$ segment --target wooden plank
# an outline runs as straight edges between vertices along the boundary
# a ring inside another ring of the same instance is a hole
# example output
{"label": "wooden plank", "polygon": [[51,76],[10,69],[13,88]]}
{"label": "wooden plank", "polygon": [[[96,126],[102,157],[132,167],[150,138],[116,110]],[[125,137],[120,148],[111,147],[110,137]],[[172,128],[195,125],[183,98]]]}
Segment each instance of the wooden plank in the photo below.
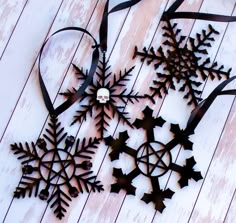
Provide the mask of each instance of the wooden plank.
{"label": "wooden plank", "polygon": [[[61,222],[196,222],[233,222],[235,218],[235,190],[236,184],[234,176],[235,164],[234,160],[236,156],[234,149],[235,145],[234,134],[236,107],[235,101],[228,117],[233,100],[232,96],[223,96],[216,100],[197,128],[191,139],[194,143],[193,154],[197,162],[197,169],[201,171],[205,178],[200,182],[189,181],[189,186],[180,190],[177,184],[178,178],[174,173],[165,177],[161,181],[161,185],[169,187],[176,192],[172,199],[165,202],[167,207],[162,214],[156,213],[153,204],[146,205],[140,199],[144,193],[149,192],[150,184],[147,178],[140,176],[132,182],[137,188],[137,196],[127,196],[123,190],[118,194],[110,193],[110,186],[115,180],[112,174],[112,167],[122,167],[125,173],[129,173],[135,165],[133,158],[123,153],[119,161],[111,162],[109,158],[110,149],[102,141],[93,160],[93,168],[94,174],[99,173],[97,179],[103,182],[105,191],[101,193],[81,194],[71,202],[66,216]],[[18,24],[17,20],[20,12],[20,0],[14,0],[6,4],[12,5],[7,22],[4,26],[3,33],[13,34],[0,63],[0,72],[10,74],[5,76],[0,75],[0,108],[5,107],[0,113],[0,135],[1,139],[0,146],[0,221],[11,222],[58,222],[48,204],[38,198],[12,199],[12,194],[19,181],[21,174],[20,163],[10,150],[10,144],[14,142],[35,141],[45,130],[48,112],[45,108],[39,87],[37,64],[34,64],[44,37],[65,26],[79,26],[86,27],[98,40],[98,31],[105,0],[91,1],[80,1],[70,0],[64,1],[57,15],[61,3],[50,0],[44,3],[31,1],[27,3]],[[168,0],[158,1],[143,1],[129,10],[124,10],[110,15],[108,43],[108,55],[112,73],[118,74],[125,69],[136,65],[127,88],[145,94],[155,75],[153,67],[140,62],[138,57],[131,61],[135,44],[141,50],[143,46],[153,45],[157,48],[163,41],[161,25],[158,24],[162,13],[166,6]],[[81,38],[81,34],[75,33],[64,33],[53,38],[46,47],[43,56],[42,73],[51,98],[56,106],[65,99],[57,95],[60,91],[76,86],[77,82],[70,61],[85,69],[89,68],[91,60],[91,42],[88,37]],[[130,114],[132,123],[136,118],[141,118],[143,109],[148,105],[154,110],[154,115],[161,115],[167,122],[162,129],[155,129],[158,140],[164,142],[169,139],[169,122],[178,123],[184,128],[192,108],[186,106],[179,92],[170,91],[167,97],[160,99],[156,97],[156,105],[148,101],[128,105],[126,109]],[[187,20],[177,20],[183,34],[188,36],[192,26],[191,37],[211,23],[220,33],[209,52],[209,56],[224,65],[226,69],[233,67],[233,76],[236,67],[233,55],[236,50],[235,39],[235,33],[236,23],[229,24]],[[98,136],[94,123],[94,119],[90,118],[84,123],[70,126],[73,116],[80,105],[76,103],[59,117],[68,134],[81,138]],[[186,0],[182,6],[182,10],[197,11],[200,5],[202,12],[226,14],[230,15],[234,7],[235,1],[213,0]],[[130,129],[121,123],[116,130],[117,122],[116,117],[110,124],[109,131],[106,136],[113,132],[116,139],[119,132],[127,130],[131,137],[128,142],[129,147],[138,148],[146,138],[142,130]],[[180,151],[178,146],[173,153],[173,157],[178,157],[177,162],[181,164],[185,161],[186,155],[191,156],[192,152]],[[203,98],[207,97],[212,90],[218,85],[219,81],[207,81],[204,87]],[[7,93],[12,85],[14,79],[14,88],[9,98]],[[110,8],[119,2],[116,0],[110,0]],[[39,31],[31,23],[35,15],[35,24],[39,25]],[[25,36],[25,29],[29,33],[34,42]],[[13,2],[19,3],[14,10]],[[13,66],[9,66],[12,61],[17,61]],[[52,21],[53,25],[47,33]],[[235,82],[230,87],[236,87]],[[26,50],[25,44],[29,46]],[[56,14],[57,18],[53,21]]]}
{"label": "wooden plank", "polygon": [[236,206],[236,198],[235,194],[236,196],[235,190],[234,195],[231,202],[229,209],[227,212],[226,219],[225,217],[224,223],[230,223],[234,221],[235,220]]}
{"label": "wooden plank", "polygon": [[[6,50],[0,62],[0,83],[4,83],[0,89],[0,95],[2,96],[0,99],[0,107],[5,109],[1,110],[0,123],[0,140],[2,139],[2,135],[4,132],[10,118],[13,112],[17,102],[32,69],[32,67],[36,59],[41,46],[43,42],[60,5],[61,1],[56,2],[51,0],[50,1],[42,2],[43,1],[38,2],[30,1],[26,6],[23,13],[13,34]],[[11,97],[8,95],[11,94]]]}
{"label": "wooden plank", "polygon": [[15,28],[23,10],[24,10],[27,0],[13,0],[9,1],[1,0],[0,3],[0,21],[1,25],[0,38],[0,60],[8,43]]}
{"label": "wooden plank", "polygon": [[236,155],[235,148],[236,143],[234,130],[235,128],[236,103],[234,102],[233,106],[218,145],[215,152],[206,176],[207,176],[202,187],[196,203],[191,216],[190,222],[223,222],[227,213],[230,203],[235,191],[236,185],[236,180],[234,174],[236,167],[235,159]]}

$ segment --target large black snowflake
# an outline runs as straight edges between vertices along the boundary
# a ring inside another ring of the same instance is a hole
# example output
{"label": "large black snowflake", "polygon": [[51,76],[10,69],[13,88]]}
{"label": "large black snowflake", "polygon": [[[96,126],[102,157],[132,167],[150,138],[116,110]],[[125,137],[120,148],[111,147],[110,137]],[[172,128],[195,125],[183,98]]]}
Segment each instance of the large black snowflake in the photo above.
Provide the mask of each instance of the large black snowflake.
{"label": "large black snowflake", "polygon": [[[89,115],[96,120],[95,124],[100,135],[102,137],[109,126],[109,122],[115,115],[124,123],[131,127],[132,126],[129,120],[128,113],[124,110],[127,102],[132,102],[130,103],[138,102],[139,100],[147,97],[151,99],[151,97],[147,96],[139,95],[138,93],[134,93],[133,90],[127,92],[126,86],[126,82],[129,81],[129,78],[134,67],[124,71],[123,74],[120,70],[119,76],[113,75],[115,76],[111,77],[110,67],[104,53],[102,60],[99,61],[99,64],[93,81],[86,90],[82,96],[79,101],[81,102],[85,100],[86,104],[82,105],[80,110],[77,111],[77,115],[74,116],[74,120],[72,123],[73,125],[76,121],[81,122]],[[73,64],[77,76],[79,80],[83,81],[86,79],[87,73]],[[77,90],[74,87],[73,90],[68,90],[64,93],[61,93],[62,95],[69,96]],[[97,115],[92,115],[94,111]],[[120,103],[121,105],[117,104]]]}
{"label": "large black snowflake", "polygon": [[149,50],[145,47],[142,52],[138,51],[137,47],[135,47],[135,52],[134,57],[139,56],[141,57],[141,61],[147,60],[148,65],[153,63],[155,68],[158,79],[154,80],[153,84],[150,88],[152,92],[152,96],[158,95],[160,97],[168,93],[168,89],[169,87],[174,90],[176,89],[176,82],[181,84],[179,90],[180,91],[184,92],[184,98],[188,101],[188,105],[192,105],[196,106],[199,102],[201,100],[200,95],[202,92],[199,88],[203,81],[208,77],[213,80],[215,78],[221,79],[223,77],[229,78],[231,69],[224,71],[224,66],[218,66],[217,62],[211,63],[210,58],[203,59],[203,56],[208,55],[207,49],[214,40],[213,36],[219,34],[210,24],[209,27],[209,31],[203,30],[201,34],[197,33],[196,35],[196,39],[190,37],[188,42],[184,43],[186,38],[187,37],[180,34],[181,30],[177,28],[176,22],[172,25],[170,21],[166,20],[163,28],[164,32],[163,36],[167,39],[163,44],[168,49],[165,53],[161,45],[156,52],[152,46]]}
{"label": "large black snowflake", "polygon": [[[42,136],[45,138],[39,138],[36,143],[12,144],[11,148],[21,161],[23,165],[22,171],[23,175],[17,188],[14,194],[14,197],[19,198],[28,195],[30,198],[33,193],[36,198],[37,194],[41,200],[47,200],[57,217],[61,220],[64,215],[71,199],[77,197],[79,193],[83,193],[85,191],[89,192],[90,188],[94,192],[96,191],[101,192],[103,188],[99,181],[95,181],[96,176],[93,176],[91,170],[92,164],[89,160],[97,147],[99,140],[95,138],[88,140],[84,139],[80,142],[79,138],[74,148],[73,145],[76,139],[72,136],[67,136],[67,134],[63,132],[64,128],[61,128],[56,118],[51,118],[51,123],[49,123],[49,129],[45,129],[47,133]],[[59,144],[65,140],[65,145],[64,149],[60,148]],[[39,190],[41,186],[43,189]]]}
{"label": "large black snowflake", "polygon": [[136,166],[130,173],[124,174],[121,169],[114,168],[113,172],[113,176],[117,178],[117,182],[111,186],[111,192],[115,192],[117,193],[122,189],[126,190],[128,194],[135,195],[136,188],[132,184],[133,179],[137,177],[141,174],[149,178],[152,186],[152,191],[150,194],[146,193],[143,195],[142,200],[147,203],[153,202],[157,211],[162,212],[165,207],[164,200],[173,196],[174,192],[168,188],[169,189],[160,189],[159,178],[171,170],[179,173],[180,177],[178,182],[181,188],[188,185],[188,180],[193,179],[196,181],[202,179],[201,173],[193,170],[196,163],[193,157],[186,159],[186,165],[181,166],[173,162],[171,151],[179,144],[183,146],[187,150],[192,150],[192,142],[189,141],[189,137],[192,133],[180,129],[178,124],[171,124],[170,130],[174,136],[172,140],[165,144],[155,140],[154,133],[154,127],[161,127],[165,122],[161,117],[155,118],[152,115],[153,111],[148,107],[146,107],[143,112],[144,116],[142,120],[138,119],[133,123],[136,128],[143,128],[146,132],[147,141],[142,144],[138,149],[133,149],[127,145],[127,141],[129,138],[127,131],[121,132],[117,140],[110,136],[105,139],[105,143],[111,147],[112,151],[110,157],[112,161],[118,159],[120,154],[124,152],[135,159]]}

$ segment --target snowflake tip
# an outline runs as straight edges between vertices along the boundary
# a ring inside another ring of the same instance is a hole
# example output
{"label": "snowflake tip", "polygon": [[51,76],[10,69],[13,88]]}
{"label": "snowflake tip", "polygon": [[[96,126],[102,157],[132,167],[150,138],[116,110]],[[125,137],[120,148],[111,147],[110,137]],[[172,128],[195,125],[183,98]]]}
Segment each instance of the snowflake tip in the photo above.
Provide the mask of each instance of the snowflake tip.
{"label": "snowflake tip", "polygon": [[138,52],[138,49],[136,45],[135,47],[134,54],[132,59],[133,59],[137,56]]}
{"label": "snowflake tip", "polygon": [[210,23],[208,26],[211,32],[213,32],[215,34],[220,34],[217,30],[216,31]]}
{"label": "snowflake tip", "polygon": [[111,185],[111,192],[120,193],[118,192],[122,189],[125,189],[128,195],[135,195],[136,188],[132,185],[132,180],[130,176],[123,173],[121,169],[114,168],[113,171],[113,176],[117,178],[117,182],[116,183]]}

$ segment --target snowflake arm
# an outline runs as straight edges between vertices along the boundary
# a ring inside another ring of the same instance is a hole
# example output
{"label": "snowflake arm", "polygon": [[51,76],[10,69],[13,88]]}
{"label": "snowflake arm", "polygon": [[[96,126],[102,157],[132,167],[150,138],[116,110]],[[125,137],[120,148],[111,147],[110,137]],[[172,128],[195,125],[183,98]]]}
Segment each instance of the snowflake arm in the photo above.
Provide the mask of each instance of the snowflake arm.
{"label": "snowflake arm", "polygon": [[174,194],[174,192],[173,191],[169,189],[163,190],[160,189],[160,187],[158,179],[154,178],[151,178],[151,180],[153,191],[152,190],[151,194],[145,193],[141,200],[142,200],[146,203],[148,203],[153,202],[155,206],[155,209],[162,213],[166,206],[165,207],[164,200],[167,199],[171,199]]}
{"label": "snowflake arm", "polygon": [[33,190],[35,191],[34,194],[35,198],[38,194],[38,192],[41,179],[40,178],[36,178],[27,176],[22,176],[22,178],[20,182],[18,187],[17,187],[15,192],[14,193],[14,197],[18,198],[22,197],[23,198],[25,197],[27,192],[28,192],[28,196],[31,197]]}
{"label": "snowflake arm", "polygon": [[118,169],[114,168],[113,171],[113,176],[117,178],[117,182],[116,183],[111,185],[111,192],[120,193],[118,192],[122,189],[125,189],[127,192],[127,194],[134,195],[135,195],[136,188],[132,185],[132,180],[140,174],[140,172],[137,168],[130,172],[128,175],[124,174],[123,173],[121,169]]}
{"label": "snowflake arm", "polygon": [[65,208],[70,206],[68,202],[71,201],[71,198],[65,193],[59,188],[61,187],[57,187],[55,190],[55,191],[51,196],[48,201],[48,203],[52,203],[50,207],[55,209],[54,212],[56,215],[60,220],[64,217],[66,212],[67,212]]}
{"label": "snowflake arm", "polygon": [[135,102],[139,102],[139,100],[145,98],[149,98],[149,99],[151,98],[147,96],[149,95],[142,96],[144,95],[140,95],[137,93],[133,93],[133,91],[132,89],[129,93],[125,93],[126,91],[126,89],[125,89],[119,94],[112,94],[113,99],[114,98],[116,98],[120,99],[125,105],[127,102],[131,102],[133,105]]}
{"label": "snowflake arm", "polygon": [[198,70],[200,74],[203,80],[204,80],[209,76],[211,80],[214,80],[216,77],[219,81],[222,77],[225,77],[227,79],[229,78],[231,70],[232,70],[231,68],[226,71],[224,69],[223,71],[224,67],[222,64],[219,68],[217,61],[216,63],[215,61],[211,66],[210,63],[210,58],[208,58],[197,67],[196,68],[197,72]]}
{"label": "snowflake arm", "polygon": [[171,164],[170,167],[173,170],[180,173],[181,177],[179,181],[178,181],[181,188],[188,186],[188,181],[191,179],[195,179],[193,180],[198,181],[202,179],[203,179],[201,173],[198,171],[194,171],[193,167],[194,167],[196,163],[193,157],[190,157],[190,158],[186,160],[186,165],[182,167],[174,163]]}
{"label": "snowflake arm", "polygon": [[96,177],[97,176],[89,176],[94,172],[90,171],[76,176],[77,183],[81,193],[85,190],[88,192],[89,192],[90,188],[94,193],[95,191],[100,192],[104,190],[102,184],[101,186],[100,181],[95,181]]}
{"label": "snowflake arm", "polygon": [[24,164],[33,161],[38,160],[39,158],[35,145],[33,142],[31,143],[32,149],[30,149],[30,147],[28,143],[26,141],[25,146],[25,147],[20,143],[17,145],[16,143],[11,145],[11,150],[14,151],[14,154],[19,156],[18,159],[20,160],[24,160],[20,163]]}
{"label": "snowflake arm", "polygon": [[106,144],[106,145],[111,146],[112,152],[109,154],[111,161],[119,159],[119,155],[124,152],[134,157],[135,158],[137,154],[136,150],[135,150],[131,148],[126,145],[126,140],[128,140],[129,136],[127,131],[123,131],[125,132],[120,132],[119,135],[118,139],[114,139],[114,138],[110,136],[104,139]]}
{"label": "snowflake arm", "polygon": [[[116,106],[111,103],[109,104],[112,110],[113,114],[114,117],[115,113],[118,117],[118,120],[121,121],[126,124],[132,128],[133,128],[133,127],[129,120],[130,118],[127,117],[128,113],[129,112],[125,112],[124,109],[124,107],[122,106]],[[122,109],[123,111],[119,111]]]}
{"label": "snowflake arm", "polygon": [[47,134],[43,134],[44,138],[56,148],[62,141],[65,137],[66,137],[67,133],[62,134],[64,130],[64,128],[60,128],[61,123],[59,122],[58,124],[58,119],[56,118],[51,117],[51,123],[48,123],[48,124],[51,129],[47,128],[46,130]]}
{"label": "snowflake arm", "polygon": [[107,84],[106,81],[108,77],[113,73],[109,72],[108,72],[110,68],[109,64],[108,66],[108,61],[106,60],[105,53],[103,55],[102,61],[100,60],[98,65],[98,69],[96,73],[101,82],[101,85],[104,86]]}
{"label": "snowflake arm", "polygon": [[79,139],[78,138],[75,149],[75,154],[73,154],[77,157],[83,158],[86,159],[91,159],[91,158],[90,154],[94,154],[95,152],[92,150],[97,149],[97,145],[99,144],[99,139],[95,138],[94,139],[90,138],[89,139],[87,143],[85,137],[82,141],[82,143],[81,144]]}
{"label": "snowflake arm", "polygon": [[107,127],[109,127],[109,122],[107,121],[111,120],[111,118],[106,112],[106,111],[105,107],[109,107],[109,104],[101,106],[100,110],[95,117],[95,120],[97,120],[95,126],[96,124],[97,129],[100,134],[101,137],[103,137],[105,131],[107,131]]}
{"label": "snowflake arm", "polygon": [[111,86],[110,87],[111,91],[115,91],[117,87],[121,87],[125,86],[125,82],[129,81],[130,80],[129,77],[132,76],[131,73],[135,67],[134,65],[133,67],[132,67],[128,70],[125,69],[124,73],[122,75],[122,72],[120,71],[118,79],[117,79],[116,75],[114,75],[113,80],[113,82]]}
{"label": "snowflake arm", "polygon": [[77,122],[81,123],[84,120],[82,119],[86,120],[87,115],[90,115],[92,118],[92,113],[93,107],[95,104],[96,103],[92,103],[89,105],[82,105],[83,109],[84,108],[83,110],[79,110],[77,111],[77,115],[74,116],[74,119],[72,123],[70,124],[72,125],[76,123]]}
{"label": "snowflake arm", "polygon": [[215,39],[211,36],[214,35],[219,35],[219,32],[216,30],[209,24],[208,26],[209,30],[209,32],[206,32],[206,30],[202,30],[202,32],[201,34],[197,33],[196,36],[196,41],[194,38],[190,37],[189,40],[192,50],[197,53],[204,54],[208,54],[206,47],[212,47],[211,42],[215,41]]}
{"label": "snowflake arm", "polygon": [[[75,75],[76,75],[78,80],[84,81],[86,78],[88,73],[87,69],[86,71],[85,74],[82,67],[81,69],[74,64],[72,62],[72,65],[75,71]],[[68,89],[64,92],[60,93],[60,95],[62,95],[68,98],[74,94],[77,90],[77,89],[73,87],[72,90]]]}

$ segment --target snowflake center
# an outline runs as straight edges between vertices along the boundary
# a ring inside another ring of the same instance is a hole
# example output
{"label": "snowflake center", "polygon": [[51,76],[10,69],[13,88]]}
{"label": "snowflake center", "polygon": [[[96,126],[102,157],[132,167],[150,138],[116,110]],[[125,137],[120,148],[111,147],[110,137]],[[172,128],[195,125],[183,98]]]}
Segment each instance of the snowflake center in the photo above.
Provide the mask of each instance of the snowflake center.
{"label": "snowflake center", "polygon": [[186,73],[188,73],[197,66],[197,58],[192,51],[191,51],[186,48],[182,48],[184,49],[180,49],[177,51],[170,51],[168,57],[169,67],[169,71],[174,74],[177,79],[178,80],[182,80],[180,79],[186,78]]}
{"label": "snowflake center", "polygon": [[99,101],[99,103],[104,104],[108,102],[110,98],[110,93],[108,89],[106,88],[100,88],[99,90],[98,88],[97,95],[96,101],[97,100]]}
{"label": "snowflake center", "polygon": [[160,176],[164,175],[169,169],[169,167],[172,161],[171,153],[167,150],[165,149],[163,144],[159,142],[153,142],[149,143],[145,143],[139,147],[137,154],[136,163],[141,172],[145,175],[149,177],[153,177]]}
{"label": "snowflake center", "polygon": [[76,167],[75,166],[75,161],[73,157],[72,157],[70,153],[62,149],[54,149],[45,153],[40,161],[40,173],[45,182],[52,185],[62,185],[71,180],[75,172]]}

